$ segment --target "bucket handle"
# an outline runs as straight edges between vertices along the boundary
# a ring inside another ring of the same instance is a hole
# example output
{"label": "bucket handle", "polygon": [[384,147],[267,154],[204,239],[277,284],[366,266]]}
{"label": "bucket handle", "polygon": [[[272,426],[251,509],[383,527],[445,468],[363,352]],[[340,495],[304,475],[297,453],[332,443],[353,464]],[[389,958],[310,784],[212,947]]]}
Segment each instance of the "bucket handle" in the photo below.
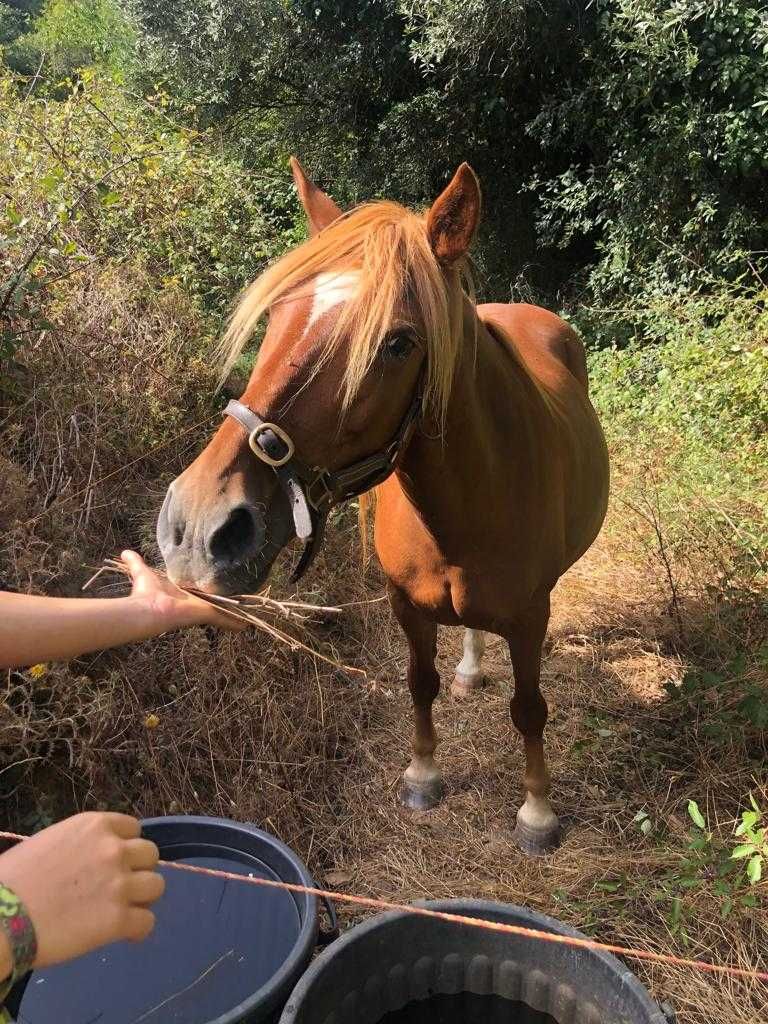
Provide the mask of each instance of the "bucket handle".
{"label": "bucket handle", "polygon": [[317,940],[317,945],[321,947],[325,947],[337,939],[340,933],[336,912],[333,904],[328,897],[322,896],[321,901],[325,908],[326,913],[330,923],[330,928],[326,929],[320,928]]}

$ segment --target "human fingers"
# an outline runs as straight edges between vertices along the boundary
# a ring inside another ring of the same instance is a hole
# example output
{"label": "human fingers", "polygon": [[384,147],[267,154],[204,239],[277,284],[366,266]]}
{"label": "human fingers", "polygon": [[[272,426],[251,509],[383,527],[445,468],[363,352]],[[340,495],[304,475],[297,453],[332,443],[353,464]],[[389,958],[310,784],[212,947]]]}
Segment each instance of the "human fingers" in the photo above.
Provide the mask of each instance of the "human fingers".
{"label": "human fingers", "polygon": [[143,907],[132,907],[126,915],[123,937],[130,941],[139,942],[146,938],[153,931],[155,924],[155,916],[153,912]]}
{"label": "human fingers", "polygon": [[133,870],[151,870],[156,867],[159,860],[159,851],[156,843],[140,838],[132,838],[125,843],[125,862]]}
{"label": "human fingers", "polygon": [[141,556],[137,552],[130,550],[126,550],[121,553],[121,559],[127,567],[134,582],[137,582],[140,578],[154,575],[152,571],[146,564]]}
{"label": "human fingers", "polygon": [[130,840],[138,838],[141,832],[141,825],[136,817],[116,812],[96,812],[100,820],[96,824],[101,824],[121,839]]}
{"label": "human fingers", "polygon": [[153,903],[161,897],[165,890],[165,879],[158,872],[150,871],[133,871],[126,883],[126,895],[129,902],[134,905],[146,906]]}

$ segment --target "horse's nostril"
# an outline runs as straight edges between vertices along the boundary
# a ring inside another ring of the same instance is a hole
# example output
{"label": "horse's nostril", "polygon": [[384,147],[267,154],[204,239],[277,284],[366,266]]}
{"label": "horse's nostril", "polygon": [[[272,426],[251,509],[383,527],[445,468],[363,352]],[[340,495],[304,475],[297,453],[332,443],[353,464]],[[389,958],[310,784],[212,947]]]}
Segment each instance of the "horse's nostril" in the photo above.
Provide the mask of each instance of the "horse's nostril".
{"label": "horse's nostril", "polygon": [[211,556],[216,562],[238,562],[242,560],[251,552],[256,533],[253,518],[247,509],[240,507],[233,510],[224,524],[217,528],[211,536],[208,543],[208,549]]}
{"label": "horse's nostril", "polygon": [[182,526],[176,525],[173,529],[173,541],[175,546],[179,547],[182,543],[184,535],[184,530]]}

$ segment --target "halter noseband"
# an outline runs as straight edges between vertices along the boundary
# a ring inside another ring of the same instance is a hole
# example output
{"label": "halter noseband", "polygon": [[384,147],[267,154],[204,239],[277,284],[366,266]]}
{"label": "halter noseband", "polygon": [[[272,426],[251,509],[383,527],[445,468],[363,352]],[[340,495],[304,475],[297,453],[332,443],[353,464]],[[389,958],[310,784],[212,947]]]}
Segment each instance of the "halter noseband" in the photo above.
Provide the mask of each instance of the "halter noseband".
{"label": "halter noseband", "polygon": [[386,480],[395,469],[416,428],[422,401],[423,373],[419,378],[412,401],[395,435],[387,447],[337,470],[308,466],[295,456],[295,446],[289,435],[275,423],[263,420],[258,414],[240,401],[230,400],[223,413],[235,419],[247,433],[249,446],[257,458],[274,470],[291,506],[296,535],[304,544],[304,549],[291,575],[291,582],[297,582],[305,573],[321,546],[327,515],[333,506],[358,496]]}

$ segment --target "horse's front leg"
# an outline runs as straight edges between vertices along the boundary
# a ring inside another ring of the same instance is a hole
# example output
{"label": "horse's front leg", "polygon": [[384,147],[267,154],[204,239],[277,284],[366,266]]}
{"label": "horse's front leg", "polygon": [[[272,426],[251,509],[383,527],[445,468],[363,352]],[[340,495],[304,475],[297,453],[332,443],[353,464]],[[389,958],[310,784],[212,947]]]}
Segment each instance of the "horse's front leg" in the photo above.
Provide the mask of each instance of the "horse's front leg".
{"label": "horse's front leg", "polygon": [[548,594],[546,599],[530,611],[508,636],[514,675],[515,690],[510,707],[512,720],[523,737],[526,761],[524,783],[527,797],[518,812],[514,838],[520,848],[527,854],[541,854],[557,846],[560,839],[559,822],[549,803],[550,779],[544,755],[543,734],[548,714],[547,705],[539,689],[542,648],[550,616],[550,604]]}
{"label": "horse's front leg", "polygon": [[438,743],[432,717],[432,705],[439,691],[440,681],[435,665],[437,626],[413,606],[402,591],[390,584],[389,597],[393,612],[404,631],[408,641],[410,656],[408,672],[408,683],[412,698],[414,711],[413,757],[404,775],[399,799],[405,807],[417,810],[428,810],[438,805],[444,794],[443,779],[433,757]]}

